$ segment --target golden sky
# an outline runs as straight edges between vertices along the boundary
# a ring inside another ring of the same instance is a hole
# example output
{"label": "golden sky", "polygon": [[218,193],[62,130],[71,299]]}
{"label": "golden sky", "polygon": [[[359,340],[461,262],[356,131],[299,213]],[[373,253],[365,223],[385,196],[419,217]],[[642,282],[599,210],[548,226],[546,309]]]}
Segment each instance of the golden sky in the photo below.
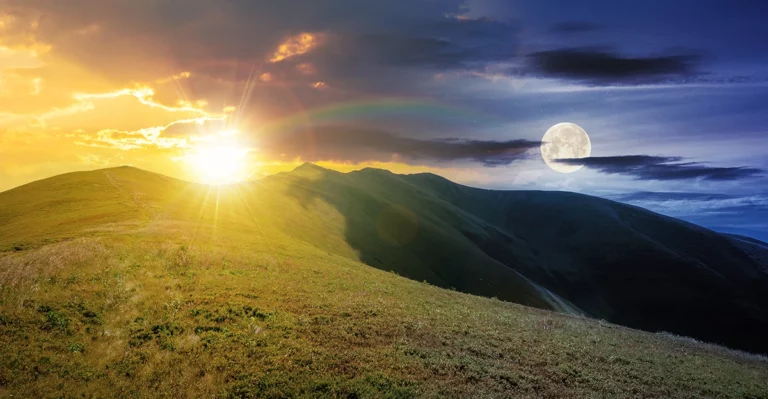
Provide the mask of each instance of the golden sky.
{"label": "golden sky", "polygon": [[[51,2],[36,1],[37,7],[18,5],[0,13],[0,191],[35,180],[66,172],[129,165],[193,181],[211,182],[222,177],[205,175],[220,162],[229,163],[223,168],[228,180],[242,180],[291,169],[303,162],[302,154],[279,151],[266,152],[259,148],[260,134],[280,134],[266,129],[271,124],[280,128],[282,119],[288,121],[316,105],[345,99],[350,97],[326,83],[314,63],[295,59],[327,44],[328,36],[322,32],[303,32],[275,37],[244,57],[202,48],[205,57],[189,57],[197,47],[216,44],[184,42],[181,53],[175,51],[177,37],[134,31],[128,37],[116,18],[118,11],[93,6],[92,15],[68,14]],[[397,172],[437,171],[456,177],[483,179],[474,172],[399,162],[396,156],[389,159],[308,159],[324,166],[346,171],[370,166],[387,168]]]}
{"label": "golden sky", "polygon": [[[75,27],[59,34],[69,37],[62,49],[40,38],[37,32],[44,20],[33,14],[0,14],[0,137],[0,191],[37,179],[65,172],[129,164],[189,180],[201,180],[185,157],[201,148],[226,141],[238,146],[239,127],[235,122],[237,99],[213,106],[203,97],[191,90],[186,81],[192,77],[191,72],[157,65],[156,70],[138,68],[135,78],[129,73],[110,74],[66,51],[80,41],[86,46],[90,36],[101,35],[103,28],[98,25]],[[274,57],[290,57],[293,52],[305,51],[313,42],[300,38],[296,46],[289,43],[275,50]],[[255,171],[257,157],[249,157],[249,171]],[[141,57],[141,51],[136,51],[135,57]]]}

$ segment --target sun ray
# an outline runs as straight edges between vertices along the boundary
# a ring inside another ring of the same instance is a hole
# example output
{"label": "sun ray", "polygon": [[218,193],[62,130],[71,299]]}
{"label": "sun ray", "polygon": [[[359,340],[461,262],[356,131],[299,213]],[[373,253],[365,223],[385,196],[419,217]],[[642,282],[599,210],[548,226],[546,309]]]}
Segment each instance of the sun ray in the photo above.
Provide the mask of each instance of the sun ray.
{"label": "sun ray", "polygon": [[257,83],[257,79],[254,79],[256,72],[257,66],[255,63],[252,67],[243,89],[243,92],[241,96],[240,102],[237,108],[235,117],[233,122],[235,126],[239,126],[244,116],[243,114],[247,104],[249,103]]}
{"label": "sun ray", "polygon": [[196,239],[200,230],[202,222],[209,199],[213,186],[208,186],[205,197],[202,203],[200,208],[196,225],[194,233],[192,238],[190,242],[190,248]]}
{"label": "sun ray", "polygon": [[216,199],[214,212],[213,231],[213,242],[217,242],[218,221],[219,211],[221,189],[221,186],[217,186],[216,189]]}
{"label": "sun ray", "polygon": [[254,214],[252,209],[243,193],[243,188],[239,185],[234,187],[236,193],[238,197],[244,206],[253,224],[256,229],[255,232],[259,237],[259,244],[265,246],[265,250],[270,253],[273,253],[273,249],[269,243],[270,241],[266,235],[263,225],[259,223],[258,219]]}

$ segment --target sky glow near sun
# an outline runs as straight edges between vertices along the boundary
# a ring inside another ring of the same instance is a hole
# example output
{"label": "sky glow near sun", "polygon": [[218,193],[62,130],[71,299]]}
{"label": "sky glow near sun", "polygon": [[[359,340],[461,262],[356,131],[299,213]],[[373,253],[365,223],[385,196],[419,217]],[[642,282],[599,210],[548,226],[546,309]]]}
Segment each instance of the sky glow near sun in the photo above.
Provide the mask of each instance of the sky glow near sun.
{"label": "sky glow near sun", "polygon": [[198,148],[183,157],[184,161],[189,163],[191,167],[195,169],[202,183],[216,185],[238,183],[250,177],[247,170],[246,157],[250,150],[231,145],[212,145],[206,147]]}
{"label": "sky glow near sun", "polygon": [[[258,130],[257,116],[245,114],[249,98],[259,85],[284,85],[285,74],[269,68],[269,64],[279,64],[308,53],[325,43],[326,37],[319,33],[305,32],[283,38],[267,55],[264,65],[254,64],[252,75],[243,85],[235,81],[228,85],[225,96],[220,89],[209,93],[198,93],[190,83],[194,78],[207,79],[184,69],[153,73],[140,80],[104,78],[88,64],[72,62],[53,45],[37,37],[39,20],[0,14],[0,128],[4,130],[0,137],[0,190],[59,173],[129,164],[184,179],[209,184],[227,184],[291,169],[304,161],[299,158],[260,159],[254,145],[253,135],[243,136],[243,127]],[[418,170],[440,170],[440,168],[419,168],[393,161],[389,163],[365,162],[320,162],[326,167],[348,171],[371,166],[392,167],[402,172]],[[309,61],[288,67],[305,80],[295,84],[317,91],[329,89],[328,84],[318,79],[318,69]],[[88,25],[71,31],[76,40],[87,41],[88,37],[103,34],[103,29]]]}
{"label": "sky glow near sun", "polygon": [[18,40],[16,29],[24,22],[13,16],[0,15],[0,145],[0,172],[4,175],[1,190],[50,174],[62,173],[66,171],[132,164],[185,179],[213,184],[232,183],[247,178],[247,155],[250,149],[238,144],[239,131],[231,127],[236,106],[225,104],[220,111],[213,111],[205,98],[192,98],[181,82],[193,76],[191,72],[179,71],[144,82],[125,82],[102,81],[97,75],[92,75],[87,65],[73,65],[57,57],[54,47],[37,40],[34,31],[38,25],[37,21],[30,22],[22,40]]}
{"label": "sky glow near sun", "polygon": [[[83,170],[128,164],[180,178],[207,184],[227,184],[291,169],[301,163],[301,158],[260,160],[255,149],[253,135],[245,136],[241,131],[244,127],[259,130],[255,115],[246,114],[245,107],[257,85],[283,85],[284,76],[269,67],[306,54],[325,42],[324,34],[307,32],[285,37],[266,54],[263,65],[253,64],[253,76],[243,83],[234,81],[210,92],[199,92],[191,84],[192,79],[209,79],[178,67],[147,74],[142,79],[109,77],[97,72],[92,65],[71,61],[64,50],[38,37],[40,17],[0,14],[0,191],[37,179],[74,170]],[[317,80],[317,71],[312,63],[304,62],[290,68],[307,80],[296,84],[316,90],[328,89],[327,83]],[[91,24],[71,29],[68,37],[77,42],[87,43],[88,39],[106,33],[99,25]],[[344,170],[360,169],[372,163],[351,164],[343,162],[338,167]],[[325,167],[335,168],[334,162],[324,162]],[[400,165],[399,170],[412,170],[408,165]]]}

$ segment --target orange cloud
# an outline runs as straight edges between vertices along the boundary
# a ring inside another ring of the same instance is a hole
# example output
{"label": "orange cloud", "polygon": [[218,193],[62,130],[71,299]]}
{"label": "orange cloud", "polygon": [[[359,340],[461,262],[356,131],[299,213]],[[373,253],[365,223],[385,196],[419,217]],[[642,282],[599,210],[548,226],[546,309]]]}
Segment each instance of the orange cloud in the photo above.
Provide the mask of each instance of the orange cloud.
{"label": "orange cloud", "polygon": [[169,77],[158,79],[155,82],[159,84],[163,84],[166,83],[183,79],[187,79],[191,77],[191,73],[186,71],[178,74],[169,76]]}
{"label": "orange cloud", "polygon": [[316,69],[313,64],[309,63],[302,63],[298,65],[297,64],[296,68],[301,74],[308,75],[313,75],[317,73]]}
{"label": "orange cloud", "polygon": [[[197,118],[208,119],[224,118],[229,113],[212,113],[205,110],[207,103],[204,99],[194,102],[180,101],[178,106],[166,105],[155,100],[155,89],[146,85],[137,85],[133,87],[98,93],[84,93],[76,92],[70,95],[70,104],[63,106],[57,106],[44,110],[20,113],[0,111],[0,126],[7,128],[22,129],[32,127],[43,128],[59,125],[72,130],[81,128],[99,130],[107,129],[126,130],[126,126],[130,130],[138,129],[142,126],[165,126],[169,123],[184,122]],[[19,89],[17,92],[25,95],[36,96],[42,92],[43,79],[33,78],[27,82],[23,93]],[[0,79],[0,88],[10,83]],[[64,118],[75,114],[83,114],[75,117]],[[126,125],[121,127],[116,125]]]}
{"label": "orange cloud", "polygon": [[95,136],[87,135],[81,135],[80,140],[75,142],[75,144],[85,146],[117,149],[122,150],[130,150],[144,148],[158,148],[162,149],[179,148],[181,149],[189,147],[189,141],[185,138],[175,138],[161,137],[162,128],[154,127],[131,132],[109,129],[105,129],[97,132]]}
{"label": "orange cloud", "polygon": [[279,62],[298,55],[304,54],[321,44],[322,36],[318,34],[308,33],[303,33],[288,38],[280,44],[275,52],[268,61],[275,63]]}
{"label": "orange cloud", "polygon": [[103,99],[114,98],[122,96],[133,96],[142,104],[155,108],[159,108],[169,112],[186,112],[197,113],[206,116],[212,115],[202,109],[195,106],[184,100],[180,101],[180,106],[176,107],[169,106],[159,103],[154,100],[155,90],[148,86],[137,86],[134,88],[128,88],[106,93],[86,94],[88,93],[74,93],[73,98],[79,101],[85,101],[95,99]]}
{"label": "orange cloud", "polygon": [[325,82],[319,81],[314,83],[313,82],[312,87],[315,89],[320,90],[324,90],[329,89],[329,87]]}
{"label": "orange cloud", "polygon": [[234,139],[240,132],[229,127],[231,114],[223,114],[216,116],[205,116],[174,120],[166,125],[141,128],[133,131],[110,128],[100,130],[95,134],[88,134],[83,130],[78,130],[74,136],[79,139],[75,144],[83,146],[118,149],[123,150],[146,149],[192,149],[201,143],[218,142],[224,140]]}

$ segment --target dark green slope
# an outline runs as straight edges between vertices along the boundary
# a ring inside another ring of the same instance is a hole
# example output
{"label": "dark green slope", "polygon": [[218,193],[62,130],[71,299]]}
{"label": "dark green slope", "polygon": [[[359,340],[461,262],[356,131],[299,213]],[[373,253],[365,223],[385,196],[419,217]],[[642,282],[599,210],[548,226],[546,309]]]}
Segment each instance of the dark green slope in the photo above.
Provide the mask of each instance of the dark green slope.
{"label": "dark green slope", "polygon": [[[293,172],[271,178],[257,184],[269,184],[270,180],[291,181],[291,194],[307,204],[319,198],[343,213],[346,225],[345,239],[369,265],[442,286],[484,296],[492,296],[549,309],[562,298],[563,308],[648,331],[667,331],[762,353],[768,352],[768,343],[763,339],[768,330],[768,276],[757,261],[730,237],[640,208],[581,194],[555,192],[482,190],[458,185],[432,174],[398,176],[375,168],[343,174],[308,165]],[[555,294],[543,305],[534,299],[534,293]],[[382,223],[388,223],[393,231],[382,233]],[[517,273],[504,273],[502,266]]]}
{"label": "dark green slope", "polygon": [[[340,213],[344,220],[343,239],[358,252],[356,256],[366,264],[438,286],[547,309],[579,313],[577,309],[498,260],[490,256],[466,237],[467,231],[479,236],[492,235],[495,228],[475,217],[443,202],[416,188],[402,182],[397,175],[382,171],[343,174],[307,164],[294,171],[270,177],[255,183],[251,188],[254,199],[259,191],[284,192],[287,197],[297,200],[303,207],[302,212],[283,215],[281,222],[286,233],[293,234],[290,224],[304,225],[307,213],[327,213],[325,209],[316,209],[311,205],[319,203],[329,204]],[[276,206],[266,200],[258,203],[259,208],[268,212]],[[317,224],[316,230],[322,232],[327,227]],[[305,236],[305,232],[295,233],[297,239]]]}
{"label": "dark green slope", "polygon": [[[497,227],[508,236],[522,237],[538,256],[533,264],[524,265],[520,271],[537,282],[566,298],[593,316],[630,326],[653,331],[664,330],[760,352],[768,352],[768,344],[764,338],[768,328],[768,275],[761,259],[766,259],[768,251],[748,242],[738,242],[728,236],[640,208],[599,198],[565,192],[499,191],[483,190],[457,185],[433,174],[403,176],[404,180]],[[491,256],[514,267],[516,258],[515,249],[504,244],[501,235],[497,241],[476,241]]]}

